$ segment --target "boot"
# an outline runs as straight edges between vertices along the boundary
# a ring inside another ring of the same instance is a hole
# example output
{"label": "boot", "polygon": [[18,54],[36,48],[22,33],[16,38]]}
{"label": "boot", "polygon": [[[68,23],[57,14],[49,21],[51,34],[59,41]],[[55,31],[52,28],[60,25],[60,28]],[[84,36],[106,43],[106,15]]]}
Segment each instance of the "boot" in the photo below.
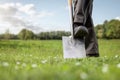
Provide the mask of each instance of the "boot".
{"label": "boot", "polygon": [[74,38],[80,39],[83,38],[88,35],[88,30],[85,26],[81,25],[76,25],[75,23],[74,28]]}

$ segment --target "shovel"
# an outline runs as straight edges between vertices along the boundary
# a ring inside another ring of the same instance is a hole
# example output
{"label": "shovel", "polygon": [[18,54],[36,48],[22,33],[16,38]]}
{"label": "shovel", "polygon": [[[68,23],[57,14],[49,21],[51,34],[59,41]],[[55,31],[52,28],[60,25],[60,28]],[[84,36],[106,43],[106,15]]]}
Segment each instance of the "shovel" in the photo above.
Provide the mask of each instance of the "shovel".
{"label": "shovel", "polygon": [[71,23],[71,36],[66,37],[68,36],[64,36],[62,37],[63,49],[63,54],[64,52],[63,56],[65,59],[70,58],[85,58],[86,56],[85,47],[85,43],[83,39],[75,39],[73,35],[74,31],[73,33],[73,7],[72,0],[68,0],[70,17],[71,21],[70,19]]}

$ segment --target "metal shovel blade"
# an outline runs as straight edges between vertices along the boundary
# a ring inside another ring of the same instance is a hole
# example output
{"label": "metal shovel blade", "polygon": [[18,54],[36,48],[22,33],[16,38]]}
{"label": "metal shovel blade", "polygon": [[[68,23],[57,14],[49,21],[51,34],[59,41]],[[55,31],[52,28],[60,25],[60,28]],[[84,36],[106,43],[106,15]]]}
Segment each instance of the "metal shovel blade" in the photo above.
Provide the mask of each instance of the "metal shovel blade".
{"label": "metal shovel blade", "polygon": [[64,54],[63,55],[65,59],[68,58],[85,58],[86,57],[85,46],[84,41],[82,40],[74,39],[69,37],[63,36],[62,38],[63,48],[63,52]]}

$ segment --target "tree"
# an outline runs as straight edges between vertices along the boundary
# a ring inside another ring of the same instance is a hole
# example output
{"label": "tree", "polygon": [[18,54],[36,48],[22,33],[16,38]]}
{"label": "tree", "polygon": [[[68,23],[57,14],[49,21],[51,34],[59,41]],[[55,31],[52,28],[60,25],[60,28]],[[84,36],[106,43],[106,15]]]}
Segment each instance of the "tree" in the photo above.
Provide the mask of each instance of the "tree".
{"label": "tree", "polygon": [[97,38],[103,38],[104,32],[104,30],[103,25],[97,25],[95,28]]}
{"label": "tree", "polygon": [[52,31],[50,32],[42,32],[38,34],[37,35],[38,38],[43,40],[54,39],[58,39],[56,40],[60,39],[58,40],[62,39],[62,36],[69,36],[70,34],[70,32],[60,31]]}
{"label": "tree", "polygon": [[118,20],[112,19],[114,20],[106,21],[102,24],[101,25],[97,25],[95,28],[96,33],[98,38],[102,38],[113,39],[120,39],[120,21]]}
{"label": "tree", "polygon": [[19,32],[18,37],[23,40],[34,39],[34,33],[32,31],[25,29],[23,29]]}
{"label": "tree", "polygon": [[118,20],[114,20],[114,19],[110,21],[105,25],[107,25],[106,30],[107,28],[106,33],[106,37],[111,39],[115,38],[116,39],[120,39],[120,21]]}
{"label": "tree", "polygon": [[7,29],[4,34],[4,39],[8,39],[7,40],[11,38],[11,35],[9,29]]}

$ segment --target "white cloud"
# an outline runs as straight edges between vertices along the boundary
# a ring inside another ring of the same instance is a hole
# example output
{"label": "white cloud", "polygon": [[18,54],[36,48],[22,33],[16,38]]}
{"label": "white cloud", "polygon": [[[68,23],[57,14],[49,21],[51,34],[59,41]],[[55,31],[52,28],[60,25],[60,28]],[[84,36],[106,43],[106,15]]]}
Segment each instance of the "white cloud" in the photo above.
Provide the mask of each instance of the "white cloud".
{"label": "white cloud", "polygon": [[25,5],[24,6],[19,3],[15,4],[18,5],[18,10],[29,15],[33,15],[38,12],[35,11],[35,6],[33,4],[29,4]]}
{"label": "white cloud", "polygon": [[[36,10],[35,5],[33,4],[28,4],[24,5],[20,3],[6,3],[4,4],[0,4],[0,23],[4,24],[5,25],[6,23],[9,24],[10,27],[16,27],[16,28],[18,27],[27,28],[37,32],[41,30],[44,30],[38,26],[40,26],[41,25],[36,25],[38,21],[36,20],[50,16],[51,16],[55,15],[51,12],[45,11],[40,11],[40,12]],[[8,26],[7,24],[6,26]]]}
{"label": "white cloud", "polygon": [[51,12],[45,11],[41,11],[43,12],[38,13],[38,17],[43,18],[41,17],[52,16],[55,15]]}
{"label": "white cloud", "polygon": [[116,17],[115,19],[120,20],[120,17]]}
{"label": "white cloud", "polygon": [[17,10],[13,3],[8,4],[7,2],[6,4],[4,4],[0,5],[0,14],[1,18],[3,16],[11,16],[16,14]]}

